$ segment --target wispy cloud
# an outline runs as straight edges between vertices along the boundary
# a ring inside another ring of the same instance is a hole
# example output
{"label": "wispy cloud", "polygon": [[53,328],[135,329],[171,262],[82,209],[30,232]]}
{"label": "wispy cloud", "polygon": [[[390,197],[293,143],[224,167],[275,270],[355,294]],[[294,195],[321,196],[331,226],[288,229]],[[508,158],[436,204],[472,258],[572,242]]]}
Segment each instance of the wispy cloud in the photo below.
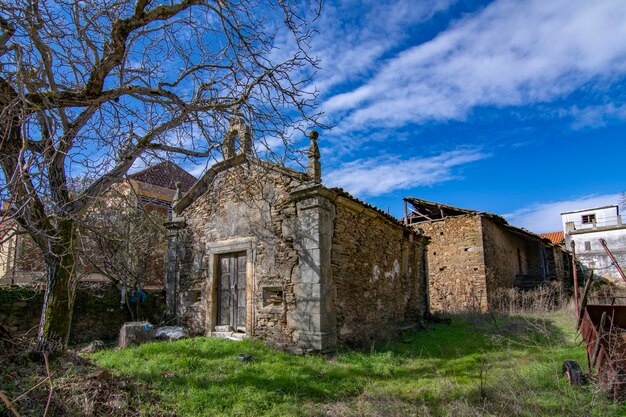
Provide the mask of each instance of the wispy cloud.
{"label": "wispy cloud", "polygon": [[[407,49],[388,59],[375,61],[377,72],[348,91],[329,98],[324,104],[325,111],[336,116],[337,133],[375,127],[394,127],[431,120],[464,119],[471,109],[480,106],[516,106],[548,101],[561,97],[598,78],[622,76],[626,73],[626,8],[626,2],[606,0],[591,1],[585,0],[533,0],[522,2],[511,0],[496,0],[481,11],[458,22],[432,40]],[[370,52],[373,57],[380,56],[373,48]]]}
{"label": "wispy cloud", "polygon": [[428,186],[458,178],[458,173],[460,166],[489,157],[490,155],[479,150],[473,149],[462,149],[447,152],[431,157],[403,159],[395,157],[380,157],[369,159],[361,159],[344,164],[341,168],[332,171],[325,175],[324,182],[329,185],[343,188],[351,193],[362,197],[382,195],[389,192],[421,186]]}
{"label": "wispy cloud", "polygon": [[584,196],[579,198],[562,201],[541,203],[536,203],[504,215],[508,222],[516,226],[525,228],[536,233],[546,233],[556,231],[561,231],[563,228],[560,214],[564,212],[620,203],[621,194],[615,194],[594,195]]}
{"label": "wispy cloud", "polygon": [[398,48],[409,35],[407,29],[431,19],[437,12],[445,10],[457,0],[422,0],[418,2],[411,0],[379,1],[353,1],[327,2],[324,6],[324,10],[320,23],[320,36],[316,38],[312,46],[321,63],[321,69],[316,75],[314,85],[324,96],[335,87],[348,83],[363,82],[370,78],[385,55]]}
{"label": "wispy cloud", "polygon": [[594,106],[581,107],[575,106],[567,112],[575,119],[571,126],[578,129],[589,127],[594,128],[605,126],[612,121],[619,121],[626,120],[626,104],[616,106],[614,103]]}

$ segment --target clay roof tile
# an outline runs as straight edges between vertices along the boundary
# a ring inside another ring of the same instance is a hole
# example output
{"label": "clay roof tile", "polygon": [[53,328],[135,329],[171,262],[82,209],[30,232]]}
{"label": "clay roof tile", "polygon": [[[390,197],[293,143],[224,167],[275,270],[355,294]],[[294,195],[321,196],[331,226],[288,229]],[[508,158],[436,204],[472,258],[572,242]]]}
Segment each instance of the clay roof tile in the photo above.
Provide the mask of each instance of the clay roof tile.
{"label": "clay roof tile", "polygon": [[141,171],[129,175],[128,178],[138,181],[173,190],[176,190],[176,182],[182,182],[181,192],[187,192],[197,180],[196,178],[174,163],[170,161],[165,161],[149,167]]}

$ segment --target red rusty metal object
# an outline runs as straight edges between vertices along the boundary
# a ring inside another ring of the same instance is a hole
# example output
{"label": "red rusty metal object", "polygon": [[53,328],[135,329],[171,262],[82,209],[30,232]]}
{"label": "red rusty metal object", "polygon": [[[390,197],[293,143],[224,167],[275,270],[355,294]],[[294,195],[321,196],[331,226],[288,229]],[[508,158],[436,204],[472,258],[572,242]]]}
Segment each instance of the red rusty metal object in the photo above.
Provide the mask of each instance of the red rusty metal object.
{"label": "red rusty metal object", "polygon": [[[591,378],[610,391],[615,398],[625,399],[626,395],[626,305],[592,304],[587,304],[588,290],[588,285],[579,306],[578,293],[579,289],[576,268],[575,243],[571,242],[575,299],[577,315],[577,327],[585,343],[588,367]],[[605,241],[601,239],[602,244],[625,280],[623,272],[608,249]]]}
{"label": "red rusty metal object", "polygon": [[[611,391],[615,397],[623,397],[626,391],[626,305],[588,304],[583,311],[583,318],[580,331],[586,346],[587,360],[591,376]],[[601,319],[604,312],[606,316],[604,328],[600,330]],[[595,364],[591,362],[595,354]]]}
{"label": "red rusty metal object", "polygon": [[577,267],[575,247],[575,242],[572,240],[570,244],[571,248],[572,256],[573,278],[574,284],[574,298],[576,310],[577,318],[577,322],[579,318],[578,315],[580,307],[579,305],[578,296],[579,289],[578,280]]}
{"label": "red rusty metal object", "polygon": [[601,238],[599,240],[605,251],[612,261],[618,272],[624,281],[625,283],[626,281],[626,276],[623,271],[616,259],[608,247],[606,242],[605,239]]}

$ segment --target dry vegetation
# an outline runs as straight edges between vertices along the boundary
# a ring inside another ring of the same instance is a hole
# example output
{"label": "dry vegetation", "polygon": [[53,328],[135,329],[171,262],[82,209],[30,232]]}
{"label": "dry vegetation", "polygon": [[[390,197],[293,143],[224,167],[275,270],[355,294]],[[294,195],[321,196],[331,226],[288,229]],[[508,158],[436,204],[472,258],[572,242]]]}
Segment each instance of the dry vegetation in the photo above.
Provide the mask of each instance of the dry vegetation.
{"label": "dry vegetation", "polygon": [[489,300],[491,308],[496,312],[513,315],[518,314],[538,314],[561,310],[568,307],[571,302],[571,291],[566,291],[561,283],[557,282],[552,282],[529,291],[517,288],[501,288],[497,289]]}
{"label": "dry vegetation", "polygon": [[88,359],[72,351],[58,358],[49,361],[48,366],[43,362],[34,362],[29,354],[33,349],[35,341],[31,338],[16,338],[4,333],[0,343],[0,392],[5,394],[0,406],[0,417],[31,416],[91,416],[95,417],[148,415],[153,416],[175,416],[174,412],[169,412],[161,405],[156,408],[150,408],[150,404],[159,402],[159,397],[143,383],[120,375],[113,377],[109,371],[97,366]]}

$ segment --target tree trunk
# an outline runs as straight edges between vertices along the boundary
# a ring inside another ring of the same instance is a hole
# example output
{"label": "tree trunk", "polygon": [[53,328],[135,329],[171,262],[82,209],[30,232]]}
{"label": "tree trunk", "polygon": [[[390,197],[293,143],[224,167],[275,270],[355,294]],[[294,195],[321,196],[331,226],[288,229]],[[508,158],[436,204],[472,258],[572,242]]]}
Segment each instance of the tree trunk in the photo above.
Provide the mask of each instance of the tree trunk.
{"label": "tree trunk", "polygon": [[59,221],[57,232],[51,240],[49,252],[45,255],[46,273],[46,287],[35,353],[39,354],[47,352],[53,355],[61,353],[66,349],[69,339],[77,281],[74,245],[76,236],[73,220],[64,219]]}

